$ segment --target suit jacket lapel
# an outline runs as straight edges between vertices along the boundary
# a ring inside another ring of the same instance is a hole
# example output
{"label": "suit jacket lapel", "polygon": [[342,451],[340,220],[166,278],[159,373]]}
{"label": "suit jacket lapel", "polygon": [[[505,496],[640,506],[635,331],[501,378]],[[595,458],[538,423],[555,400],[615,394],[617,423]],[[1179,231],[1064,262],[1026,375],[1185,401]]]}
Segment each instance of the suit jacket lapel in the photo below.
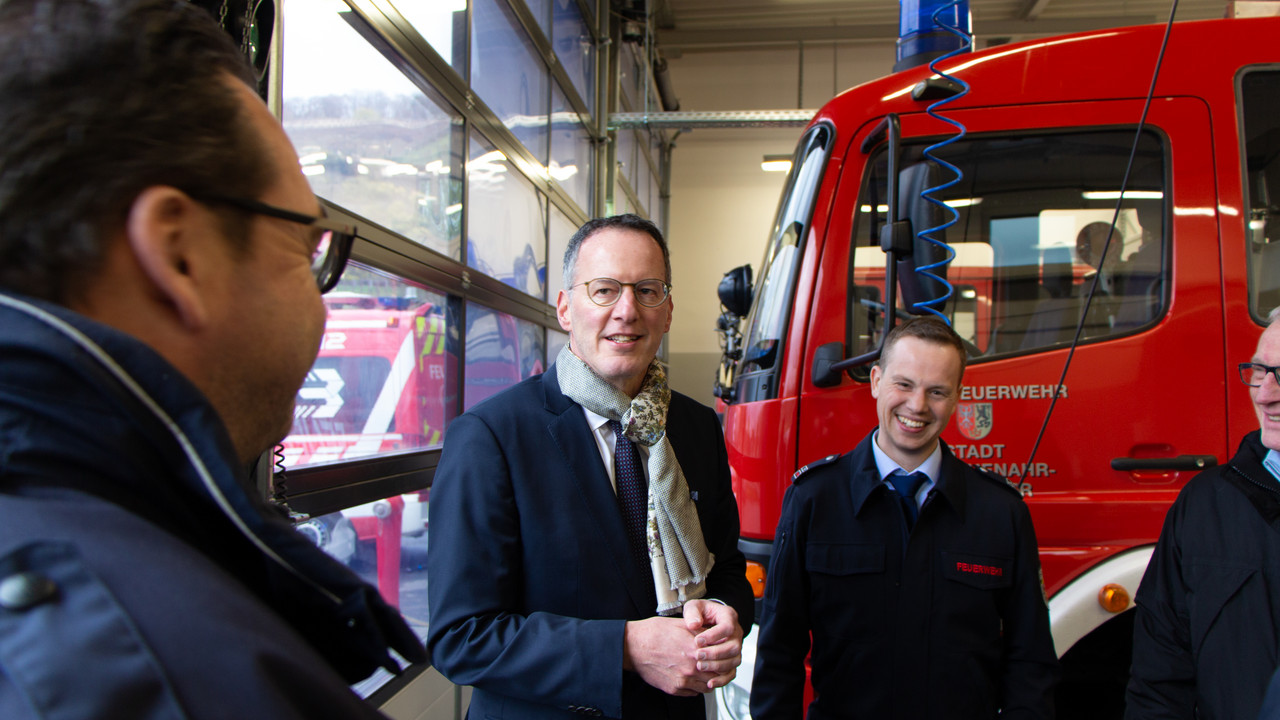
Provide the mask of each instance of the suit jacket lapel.
{"label": "suit jacket lapel", "polygon": [[[545,398],[545,408],[555,416],[547,425],[549,435],[564,457],[567,474],[577,486],[593,523],[598,530],[597,540],[606,547],[636,609],[643,616],[653,615],[654,607],[648,607],[649,587],[653,582],[652,576],[638,567],[631,554],[616,496],[609,479],[593,434],[580,406],[561,392],[554,365],[542,375]],[[597,568],[598,573],[609,572],[604,568]]]}

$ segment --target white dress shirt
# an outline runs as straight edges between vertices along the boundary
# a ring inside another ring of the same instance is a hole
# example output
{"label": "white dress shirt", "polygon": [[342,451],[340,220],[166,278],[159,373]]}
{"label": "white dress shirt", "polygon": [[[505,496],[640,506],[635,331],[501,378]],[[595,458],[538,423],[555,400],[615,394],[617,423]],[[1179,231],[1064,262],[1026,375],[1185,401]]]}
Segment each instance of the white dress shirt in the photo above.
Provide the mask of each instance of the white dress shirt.
{"label": "white dress shirt", "polygon": [[[585,407],[581,407],[588,424],[591,429],[611,484],[616,495],[616,477],[614,465],[616,443],[614,434],[609,425],[609,418],[593,412]],[[649,448],[638,443],[634,444],[640,455],[640,466],[645,475],[646,483],[648,479],[648,463]]]}

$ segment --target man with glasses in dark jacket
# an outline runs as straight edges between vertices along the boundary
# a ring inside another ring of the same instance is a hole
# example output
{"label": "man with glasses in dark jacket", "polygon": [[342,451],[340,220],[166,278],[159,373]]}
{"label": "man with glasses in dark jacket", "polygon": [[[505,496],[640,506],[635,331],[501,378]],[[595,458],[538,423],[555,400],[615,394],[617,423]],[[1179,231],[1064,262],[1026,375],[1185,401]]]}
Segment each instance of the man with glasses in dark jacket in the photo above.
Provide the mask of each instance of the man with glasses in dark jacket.
{"label": "man with glasses in dark jacket", "polygon": [[1185,486],[1168,513],[1159,540],[1137,594],[1132,673],[1128,688],[1126,718],[1133,720],[1164,718],[1256,718],[1280,655],[1280,487],[1280,336],[1279,311],[1272,311],[1251,361],[1239,365],[1240,380],[1247,385],[1261,429],[1245,436],[1231,461],[1200,473]]}
{"label": "man with glasses in dark jacket", "polygon": [[552,367],[480,403],[451,423],[432,489],[428,556],[430,649],[434,666],[456,684],[473,686],[468,717],[546,720],[597,716],[633,720],[705,720],[705,695],[731,681],[741,660],[741,642],[752,623],[752,596],[738,542],[739,524],[722,433],[713,411],[670,389],[657,352],[673,318],[670,254],[661,231],[647,219],[625,214],[588,221],[569,239],[564,258],[564,285],[557,297],[557,318],[569,338]]}
{"label": "man with glasses in dark jacket", "polygon": [[179,0],[0,0],[0,718],[381,718],[346,687],[380,667],[397,668],[391,649],[412,660],[425,660],[423,649],[399,615],[370,587],[299,535],[255,493],[245,468],[289,433],[295,396],[317,353],[326,318],[321,292],[337,282],[354,232],[325,219],[285,134],[253,89],[256,84],[243,56],[207,13]]}

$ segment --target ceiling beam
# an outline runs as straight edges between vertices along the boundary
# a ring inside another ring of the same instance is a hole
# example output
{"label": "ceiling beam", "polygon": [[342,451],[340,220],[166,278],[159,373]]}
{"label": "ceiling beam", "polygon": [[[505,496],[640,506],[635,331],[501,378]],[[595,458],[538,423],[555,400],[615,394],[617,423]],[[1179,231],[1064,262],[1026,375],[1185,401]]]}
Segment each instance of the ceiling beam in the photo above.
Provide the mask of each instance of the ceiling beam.
{"label": "ceiling beam", "polygon": [[661,29],[670,29],[674,28],[676,24],[676,20],[674,12],[668,0],[654,0],[651,7],[655,27]]}
{"label": "ceiling beam", "polygon": [[1018,13],[1017,17],[1022,20],[1036,20],[1048,6],[1051,0],[1024,0],[1023,4]]}
{"label": "ceiling beam", "polygon": [[790,110],[699,111],[677,111],[638,113],[614,113],[609,116],[609,129],[618,129],[644,127],[653,128],[691,130],[701,128],[764,128],[769,127],[804,128],[818,111],[812,109]]}
{"label": "ceiling beam", "polygon": [[[696,50],[712,50],[748,46],[775,45],[793,45],[800,42],[865,41],[895,41],[898,34],[898,24],[888,24],[836,25],[797,27],[749,28],[728,28],[712,30],[662,30],[658,32],[658,44],[665,49]],[[979,24],[977,37],[1010,36],[1044,36],[1097,30],[1156,22],[1155,16],[1139,15],[1126,15],[1033,20],[984,21]]]}
{"label": "ceiling beam", "polygon": [[661,30],[658,34],[659,46],[687,48],[767,44],[794,44],[801,41],[864,40],[874,40],[897,36],[898,26],[894,24],[833,25],[825,26],[752,28],[729,28],[713,30]]}

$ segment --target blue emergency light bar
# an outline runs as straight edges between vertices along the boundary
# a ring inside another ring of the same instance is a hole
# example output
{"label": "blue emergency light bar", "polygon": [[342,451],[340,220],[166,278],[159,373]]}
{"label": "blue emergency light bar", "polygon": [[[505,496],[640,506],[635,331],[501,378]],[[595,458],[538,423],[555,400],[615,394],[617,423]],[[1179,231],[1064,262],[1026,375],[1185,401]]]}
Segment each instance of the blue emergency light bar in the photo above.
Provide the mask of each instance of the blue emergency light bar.
{"label": "blue emergency light bar", "polygon": [[[892,70],[897,71],[923,64],[963,48],[968,44],[964,36],[971,36],[971,17],[968,0],[900,0],[900,34],[897,43],[897,60]],[[941,27],[938,23],[942,23],[956,32]]]}

